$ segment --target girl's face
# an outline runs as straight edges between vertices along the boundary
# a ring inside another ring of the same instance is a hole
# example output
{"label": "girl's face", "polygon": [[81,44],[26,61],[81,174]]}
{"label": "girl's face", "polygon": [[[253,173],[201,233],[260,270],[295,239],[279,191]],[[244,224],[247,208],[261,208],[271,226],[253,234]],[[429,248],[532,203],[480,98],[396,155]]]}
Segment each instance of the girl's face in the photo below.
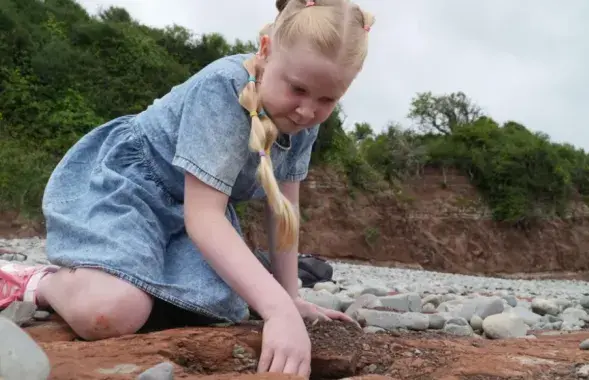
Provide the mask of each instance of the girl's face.
{"label": "girl's face", "polygon": [[290,134],[295,134],[304,129],[312,127],[325,121],[330,115],[339,100],[344,94],[357,74],[355,70],[347,69],[312,50],[309,44],[301,42],[287,50],[274,46],[270,53],[270,39],[265,35],[261,40],[259,59],[263,73],[259,90],[263,106],[280,132]]}

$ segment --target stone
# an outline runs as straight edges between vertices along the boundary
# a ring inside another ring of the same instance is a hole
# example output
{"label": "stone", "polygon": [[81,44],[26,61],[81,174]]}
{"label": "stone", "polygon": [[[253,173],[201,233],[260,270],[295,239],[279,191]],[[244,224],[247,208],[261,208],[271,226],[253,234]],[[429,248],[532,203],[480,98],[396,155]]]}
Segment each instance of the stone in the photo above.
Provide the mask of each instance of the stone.
{"label": "stone", "polygon": [[510,313],[503,313],[489,316],[483,320],[483,329],[486,336],[492,339],[500,339],[521,337],[527,335],[528,327],[522,319],[515,315]]}
{"label": "stone", "polygon": [[374,326],[389,330],[405,329],[419,331],[426,330],[429,325],[429,319],[428,315],[412,312],[401,313],[377,310],[363,309],[357,310],[357,320],[365,322],[367,325]]}
{"label": "stone", "polygon": [[560,313],[560,308],[557,303],[553,300],[546,299],[542,298],[534,298],[531,307],[533,312],[543,316],[547,314],[550,315],[556,316]]}
{"label": "stone", "polygon": [[416,293],[406,293],[404,294],[400,294],[380,297],[379,299],[384,307],[393,309],[397,311],[422,312],[421,297]]}
{"label": "stone", "polygon": [[307,301],[314,304],[325,308],[334,310],[341,311],[342,307],[342,301],[335,295],[331,293],[324,289],[319,291],[307,288],[303,288],[299,290],[300,296]]}
{"label": "stone", "polygon": [[34,319],[35,312],[37,311],[37,307],[34,303],[28,302],[15,301],[11,303],[8,307],[0,312],[0,316],[4,317],[12,321],[19,326],[23,326]]}
{"label": "stone", "polygon": [[174,380],[174,365],[169,362],[163,362],[146,370],[139,375],[136,380]]}
{"label": "stone", "polygon": [[12,321],[7,318],[0,316],[0,379],[4,379],[9,380],[13,379],[44,380],[48,379],[51,369],[48,357],[39,345],[22,329]]}
{"label": "stone", "polygon": [[346,309],[345,313],[350,316],[353,316],[356,312],[358,310],[362,308],[372,309],[373,308],[382,307],[383,305],[379,298],[375,294],[365,293],[367,294],[360,295],[349,308]]}

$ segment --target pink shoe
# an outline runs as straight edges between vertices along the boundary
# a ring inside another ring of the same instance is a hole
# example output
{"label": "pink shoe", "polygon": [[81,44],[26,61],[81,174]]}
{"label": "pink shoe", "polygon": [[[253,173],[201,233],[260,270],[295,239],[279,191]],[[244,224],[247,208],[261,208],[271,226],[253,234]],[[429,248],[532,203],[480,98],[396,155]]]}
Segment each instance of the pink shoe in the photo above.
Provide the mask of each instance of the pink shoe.
{"label": "pink shoe", "polygon": [[60,267],[48,265],[27,266],[15,263],[0,266],[0,310],[5,308],[15,301],[31,302],[37,304],[36,293],[37,288],[40,281],[46,274],[56,272]]}

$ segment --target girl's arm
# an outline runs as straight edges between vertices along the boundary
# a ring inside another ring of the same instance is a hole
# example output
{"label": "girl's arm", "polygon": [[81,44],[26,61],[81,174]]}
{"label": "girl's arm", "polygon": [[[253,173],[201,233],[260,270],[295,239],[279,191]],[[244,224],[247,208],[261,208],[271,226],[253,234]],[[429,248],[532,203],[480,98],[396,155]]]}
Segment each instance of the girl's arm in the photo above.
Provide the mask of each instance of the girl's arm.
{"label": "girl's arm", "polygon": [[[267,203],[266,204],[266,229],[268,234],[268,238],[272,272],[278,281],[293,299],[299,297],[298,286],[298,239],[293,247],[287,252],[276,252],[275,248],[275,228],[274,217]],[[299,210],[299,196],[300,182],[280,182],[280,189],[285,196],[293,205],[298,214]]]}
{"label": "girl's arm", "polygon": [[287,292],[272,276],[252,253],[234,228],[225,216],[228,196],[205,184],[187,172],[185,179],[185,221],[187,233],[198,247],[208,262],[224,281],[230,286],[265,320],[277,314],[299,313],[292,299]]}

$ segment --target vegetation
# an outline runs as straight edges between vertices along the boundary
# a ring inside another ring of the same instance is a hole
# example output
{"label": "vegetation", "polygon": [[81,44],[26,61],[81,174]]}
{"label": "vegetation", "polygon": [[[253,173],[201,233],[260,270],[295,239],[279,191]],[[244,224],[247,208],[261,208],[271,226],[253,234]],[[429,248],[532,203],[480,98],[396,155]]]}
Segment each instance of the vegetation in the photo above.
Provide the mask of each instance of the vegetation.
{"label": "vegetation", "polygon": [[[125,9],[112,7],[93,18],[73,0],[0,0],[0,163],[0,208],[19,210],[29,216],[38,215],[44,185],[52,169],[68,148],[84,134],[101,123],[121,115],[139,112],[153,101],[215,59],[232,53],[254,51],[253,42],[228,43],[220,34],[196,36],[178,25],[160,29],[148,27],[134,20]],[[343,111],[339,106],[322,127],[313,156],[312,165],[330,165],[342,171],[355,187],[368,191],[375,191],[419,174],[426,165],[462,169],[486,198],[496,219],[521,224],[542,217],[564,216],[573,197],[589,197],[589,156],[570,145],[551,142],[548,136],[531,131],[521,124],[510,122],[500,125],[464,94],[458,92],[450,94],[419,93],[413,99],[408,115],[420,128],[411,131],[393,123],[378,134],[366,123],[356,124],[351,132],[343,128]]]}

